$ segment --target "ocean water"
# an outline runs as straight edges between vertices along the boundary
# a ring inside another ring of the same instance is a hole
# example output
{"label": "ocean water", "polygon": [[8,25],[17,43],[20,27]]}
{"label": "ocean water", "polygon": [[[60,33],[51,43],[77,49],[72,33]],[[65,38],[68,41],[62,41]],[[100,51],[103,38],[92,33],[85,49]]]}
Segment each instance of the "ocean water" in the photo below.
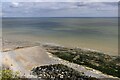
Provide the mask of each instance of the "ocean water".
{"label": "ocean water", "polygon": [[89,49],[98,50],[106,53],[112,55],[117,55],[118,53],[118,22],[117,18],[3,18],[2,21],[2,30],[3,38],[7,40],[12,40],[10,39],[18,40],[37,41],[45,43],[53,43],[58,44],[63,46],[72,47],[89,48]]}

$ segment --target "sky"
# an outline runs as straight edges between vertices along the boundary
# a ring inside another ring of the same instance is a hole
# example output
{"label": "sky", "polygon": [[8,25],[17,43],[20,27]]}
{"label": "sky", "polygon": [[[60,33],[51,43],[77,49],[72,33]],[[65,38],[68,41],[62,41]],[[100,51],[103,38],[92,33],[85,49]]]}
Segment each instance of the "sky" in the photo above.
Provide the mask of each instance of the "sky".
{"label": "sky", "polygon": [[40,1],[36,0],[32,0],[28,2],[24,2],[17,0],[19,1],[13,0],[4,0],[4,1],[2,0],[2,10],[0,14],[1,16],[1,13],[3,17],[117,17],[118,13],[118,5],[117,0],[112,0],[114,1],[110,0],[113,2],[108,2],[108,0],[104,0],[101,2],[97,0],[91,0],[87,1],[83,0],[79,1],[72,1],[74,0],[63,2],[65,1],[57,2],[57,1],[55,2],[51,0],[51,3],[50,1],[46,1],[46,0],[44,2],[41,0]]}

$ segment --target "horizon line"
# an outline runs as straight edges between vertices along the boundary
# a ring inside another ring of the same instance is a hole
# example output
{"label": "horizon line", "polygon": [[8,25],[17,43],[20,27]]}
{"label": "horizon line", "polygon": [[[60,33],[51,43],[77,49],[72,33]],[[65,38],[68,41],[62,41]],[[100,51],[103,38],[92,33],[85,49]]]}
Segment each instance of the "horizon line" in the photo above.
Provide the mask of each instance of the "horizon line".
{"label": "horizon line", "polygon": [[118,17],[0,17],[3,18],[120,18]]}

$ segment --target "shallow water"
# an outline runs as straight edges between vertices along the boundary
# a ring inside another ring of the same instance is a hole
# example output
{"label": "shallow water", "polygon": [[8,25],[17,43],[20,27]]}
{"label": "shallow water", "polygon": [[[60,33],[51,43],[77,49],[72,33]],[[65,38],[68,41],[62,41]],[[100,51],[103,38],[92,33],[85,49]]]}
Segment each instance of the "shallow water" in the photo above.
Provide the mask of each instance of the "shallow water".
{"label": "shallow water", "polygon": [[117,18],[3,18],[2,23],[3,26],[2,30],[3,38],[6,39],[21,40],[38,41],[48,43],[54,43],[59,44],[64,46],[73,47],[88,48],[101,51],[107,53],[111,55],[117,55],[118,53],[118,23]]}

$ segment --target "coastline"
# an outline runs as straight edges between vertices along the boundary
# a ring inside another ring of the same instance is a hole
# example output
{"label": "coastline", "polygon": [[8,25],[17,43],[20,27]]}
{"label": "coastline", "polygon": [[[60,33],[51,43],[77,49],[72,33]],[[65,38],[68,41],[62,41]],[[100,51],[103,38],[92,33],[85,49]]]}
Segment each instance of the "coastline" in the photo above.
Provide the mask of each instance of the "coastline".
{"label": "coastline", "polygon": [[[82,71],[86,74],[84,75],[100,78],[117,78],[109,75],[103,74],[103,73],[99,71],[88,67],[83,65],[79,65],[74,63],[70,63],[70,62],[59,58],[48,52],[47,51],[43,46],[46,45],[52,46],[56,46],[65,47],[63,46],[51,43],[42,43],[36,42],[22,41],[18,41],[14,42],[16,41],[11,42],[9,41],[5,41],[4,43],[3,52],[2,54],[4,55],[4,59],[3,61],[4,63],[11,67],[11,65],[12,63],[12,65],[14,64],[18,65],[18,66],[12,66],[13,68],[11,69],[15,70],[22,70],[21,72],[23,73],[20,75],[24,75],[24,71],[27,71],[26,72],[27,77],[31,77],[31,75],[29,75],[30,71],[33,67],[42,65],[46,65],[46,63],[47,62],[47,64],[54,64],[58,63],[66,65],[73,68],[74,69],[79,70],[77,71]],[[35,61],[35,63],[36,63],[35,59],[34,61],[33,59],[31,60],[30,58],[26,58],[29,56],[30,57],[31,55],[31,58],[34,57],[37,59],[38,57],[40,60],[40,62],[38,59],[37,62],[38,61],[37,64],[35,64],[34,64],[34,62]],[[95,51],[96,53],[96,50],[87,49],[83,49],[81,50],[90,51]],[[15,62],[18,57],[15,57],[18,56],[19,56],[19,61],[18,59],[17,61],[19,62]],[[44,61],[47,61],[45,63],[43,63],[45,62],[41,63],[41,60]],[[9,61],[9,65],[7,61],[7,64],[6,62],[6,58],[7,60],[8,61]],[[39,55],[43,57],[44,58],[42,58],[37,55],[41,54]],[[9,60],[11,60],[10,58],[14,59],[11,61]],[[24,68],[29,70],[26,70],[28,71],[24,70]],[[31,61],[33,63],[30,65]],[[19,65],[19,67],[19,69],[16,68],[18,67]],[[28,68],[28,66],[31,66],[31,67]],[[21,66],[19,64],[18,63],[22,64],[21,65]],[[16,56],[13,56],[13,55],[17,55]],[[48,56],[47,57],[47,58],[44,57]],[[13,62],[11,63],[10,65],[10,62]],[[46,56],[43,55],[45,54]],[[27,65],[26,67],[24,66]],[[35,55],[37,56],[34,56]],[[46,60],[47,59],[49,60]],[[21,69],[20,68],[21,67]]]}
{"label": "coastline", "polygon": [[29,47],[36,46],[42,46],[46,45],[53,46],[63,47],[70,48],[76,48],[81,49],[87,51],[91,51],[101,53],[106,54],[110,56],[118,56],[118,54],[113,54],[109,52],[106,52],[99,50],[86,47],[75,47],[69,46],[71,47],[63,45],[57,43],[49,42],[51,43],[47,42],[33,41],[29,41],[25,40],[21,41],[17,40],[13,40],[9,39],[11,40],[3,40],[2,43],[3,43],[2,46],[3,46],[1,50],[2,51],[4,52],[13,50],[21,48]]}

